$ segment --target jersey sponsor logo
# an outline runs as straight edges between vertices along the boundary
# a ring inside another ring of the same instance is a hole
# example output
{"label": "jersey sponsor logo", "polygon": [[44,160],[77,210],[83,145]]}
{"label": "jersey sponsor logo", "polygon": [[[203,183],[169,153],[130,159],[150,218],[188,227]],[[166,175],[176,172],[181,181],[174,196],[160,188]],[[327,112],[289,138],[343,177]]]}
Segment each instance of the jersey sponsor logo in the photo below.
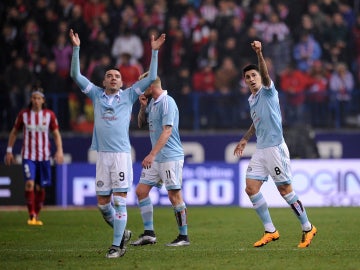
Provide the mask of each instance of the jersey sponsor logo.
{"label": "jersey sponsor logo", "polygon": [[118,119],[114,114],[114,110],[110,108],[107,108],[103,114],[102,119],[105,120],[109,121],[113,121]]}
{"label": "jersey sponsor logo", "polygon": [[46,132],[47,130],[47,123],[45,122],[41,125],[26,125],[26,129],[29,133],[30,131],[37,132]]}

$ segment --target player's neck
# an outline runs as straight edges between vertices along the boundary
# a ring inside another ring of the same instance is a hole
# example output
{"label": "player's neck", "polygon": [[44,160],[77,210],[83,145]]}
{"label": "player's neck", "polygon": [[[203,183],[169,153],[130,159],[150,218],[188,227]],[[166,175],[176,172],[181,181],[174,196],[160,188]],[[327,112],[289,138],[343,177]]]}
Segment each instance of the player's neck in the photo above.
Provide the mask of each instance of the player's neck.
{"label": "player's neck", "polygon": [[31,110],[36,113],[40,112],[42,109],[43,108],[32,108]]}

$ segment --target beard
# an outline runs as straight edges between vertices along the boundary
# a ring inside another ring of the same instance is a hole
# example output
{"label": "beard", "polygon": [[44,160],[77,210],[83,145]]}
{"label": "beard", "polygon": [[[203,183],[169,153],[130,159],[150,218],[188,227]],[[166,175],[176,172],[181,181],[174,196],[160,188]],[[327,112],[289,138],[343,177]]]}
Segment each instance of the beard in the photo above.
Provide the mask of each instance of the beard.
{"label": "beard", "polygon": [[112,94],[116,93],[119,89],[115,88],[108,88],[108,91]]}

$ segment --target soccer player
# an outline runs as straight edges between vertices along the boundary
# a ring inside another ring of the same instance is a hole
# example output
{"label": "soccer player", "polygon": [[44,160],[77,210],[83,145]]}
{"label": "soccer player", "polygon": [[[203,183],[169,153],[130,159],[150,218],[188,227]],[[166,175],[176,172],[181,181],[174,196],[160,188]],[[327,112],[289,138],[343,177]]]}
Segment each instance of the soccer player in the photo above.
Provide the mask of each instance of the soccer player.
{"label": "soccer player", "polygon": [[15,123],[10,133],[8,143],[5,159],[5,164],[10,165],[15,162],[14,156],[12,152],[14,144],[17,138],[17,134],[21,130],[23,131],[22,156],[22,165],[25,182],[25,196],[29,217],[27,224],[30,225],[40,226],[44,224],[38,218],[46,197],[46,187],[51,186],[51,169],[50,158],[51,152],[50,147],[49,132],[52,132],[56,148],[54,159],[60,165],[63,161],[63,152],[61,135],[60,135],[58,122],[54,112],[46,108],[44,90],[40,88],[34,88],[31,93],[31,99],[27,108],[20,111],[17,116]]}
{"label": "soccer player", "polygon": [[281,114],[279,102],[278,93],[269,75],[265,61],[262,52],[262,45],[260,41],[255,41],[250,44],[257,55],[258,61],[258,66],[251,64],[244,67],[243,74],[245,81],[251,92],[249,99],[251,117],[253,122],[249,129],[238,143],[234,151],[234,155],[241,157],[248,141],[255,133],[257,138],[256,151],[252,156],[247,169],[246,180],[246,191],[255,210],[262,222],[265,229],[265,233],[261,239],[254,243],[254,247],[261,247],[272,241],[278,240],[280,236],[272,221],[268,208],[267,203],[260,190],[263,183],[267,181],[269,174],[274,181],[280,194],[290,206],[299,220],[303,231],[301,240],[297,247],[302,248],[308,247],[317,231],[316,227],[311,224],[307,216],[304,206],[293,189],[291,184],[292,178],[290,167],[290,157],[288,149],[283,137]]}
{"label": "soccer player", "polygon": [[[131,238],[131,232],[125,229],[127,222],[127,212],[126,203],[127,193],[132,185],[133,175],[130,140],[129,139],[129,130],[132,108],[139,95],[143,93],[157,77],[158,57],[158,51],[165,40],[165,34],[162,34],[157,40],[153,35],[151,38],[152,55],[149,72],[150,75],[124,90],[119,89],[123,86],[123,79],[118,69],[110,69],[105,72],[103,83],[103,88],[96,86],[80,73],[80,64],[79,60],[80,40],[79,36],[70,29],[69,34],[73,47],[73,51],[70,74],[83,93],[87,95],[92,101],[94,108],[94,127],[92,139],[91,149],[97,151],[96,174],[96,190],[98,207],[104,219],[113,229],[113,242],[106,255],[107,258],[117,258],[123,256],[126,251],[126,242]],[[113,194],[113,204],[110,202]]]}
{"label": "soccer player", "polygon": [[[173,98],[169,96],[167,90],[163,90],[159,76],[139,98],[141,106],[138,116],[138,126],[141,127],[147,122],[149,126],[149,131],[152,148],[150,152],[142,162],[142,170],[140,180],[136,188],[136,193],[139,205],[144,228],[144,232],[138,239],[130,244],[137,246],[156,243],[156,237],[154,232],[153,213],[153,206],[149,194],[151,188],[155,186],[160,189],[164,183],[168,192],[168,196],[173,208],[179,231],[179,234],[175,240],[165,245],[170,246],[186,246],[190,245],[187,229],[187,209],[181,193],[182,179],[182,172],[184,160],[184,154],[180,138],[178,126],[179,124],[179,113],[177,105]],[[149,104],[147,98],[151,97]],[[141,76],[147,76],[146,73]]]}

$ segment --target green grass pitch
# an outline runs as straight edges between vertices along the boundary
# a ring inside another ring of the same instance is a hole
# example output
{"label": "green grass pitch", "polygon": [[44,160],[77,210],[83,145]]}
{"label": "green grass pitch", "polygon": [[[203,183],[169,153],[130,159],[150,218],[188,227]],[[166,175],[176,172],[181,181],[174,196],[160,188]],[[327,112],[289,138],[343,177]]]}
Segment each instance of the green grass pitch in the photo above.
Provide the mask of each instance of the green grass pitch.
{"label": "green grass pitch", "polygon": [[[310,220],[318,227],[318,232],[309,248],[298,250],[297,245],[301,237],[301,229],[297,219],[289,208],[280,208],[270,209],[273,221],[280,233],[280,239],[260,248],[255,248],[251,245],[262,236],[263,228],[253,209],[246,209],[234,207],[188,207],[189,234],[191,245],[187,247],[167,247],[163,244],[174,240],[178,232],[172,208],[168,207],[155,207],[154,219],[158,243],[154,245],[135,247],[128,245],[126,256],[116,259],[106,259],[105,254],[112,241],[112,230],[102,219],[99,211],[95,208],[68,210],[45,208],[40,216],[45,225],[40,227],[31,227],[26,224],[27,214],[24,207],[16,211],[7,211],[5,206],[0,213],[0,270],[31,269],[37,270],[48,269],[157,269],[223,269],[304,270],[339,269],[356,270],[360,269],[360,215],[359,208],[306,208]],[[128,227],[133,233],[133,241],[143,231],[139,209],[135,207],[128,207]]]}

